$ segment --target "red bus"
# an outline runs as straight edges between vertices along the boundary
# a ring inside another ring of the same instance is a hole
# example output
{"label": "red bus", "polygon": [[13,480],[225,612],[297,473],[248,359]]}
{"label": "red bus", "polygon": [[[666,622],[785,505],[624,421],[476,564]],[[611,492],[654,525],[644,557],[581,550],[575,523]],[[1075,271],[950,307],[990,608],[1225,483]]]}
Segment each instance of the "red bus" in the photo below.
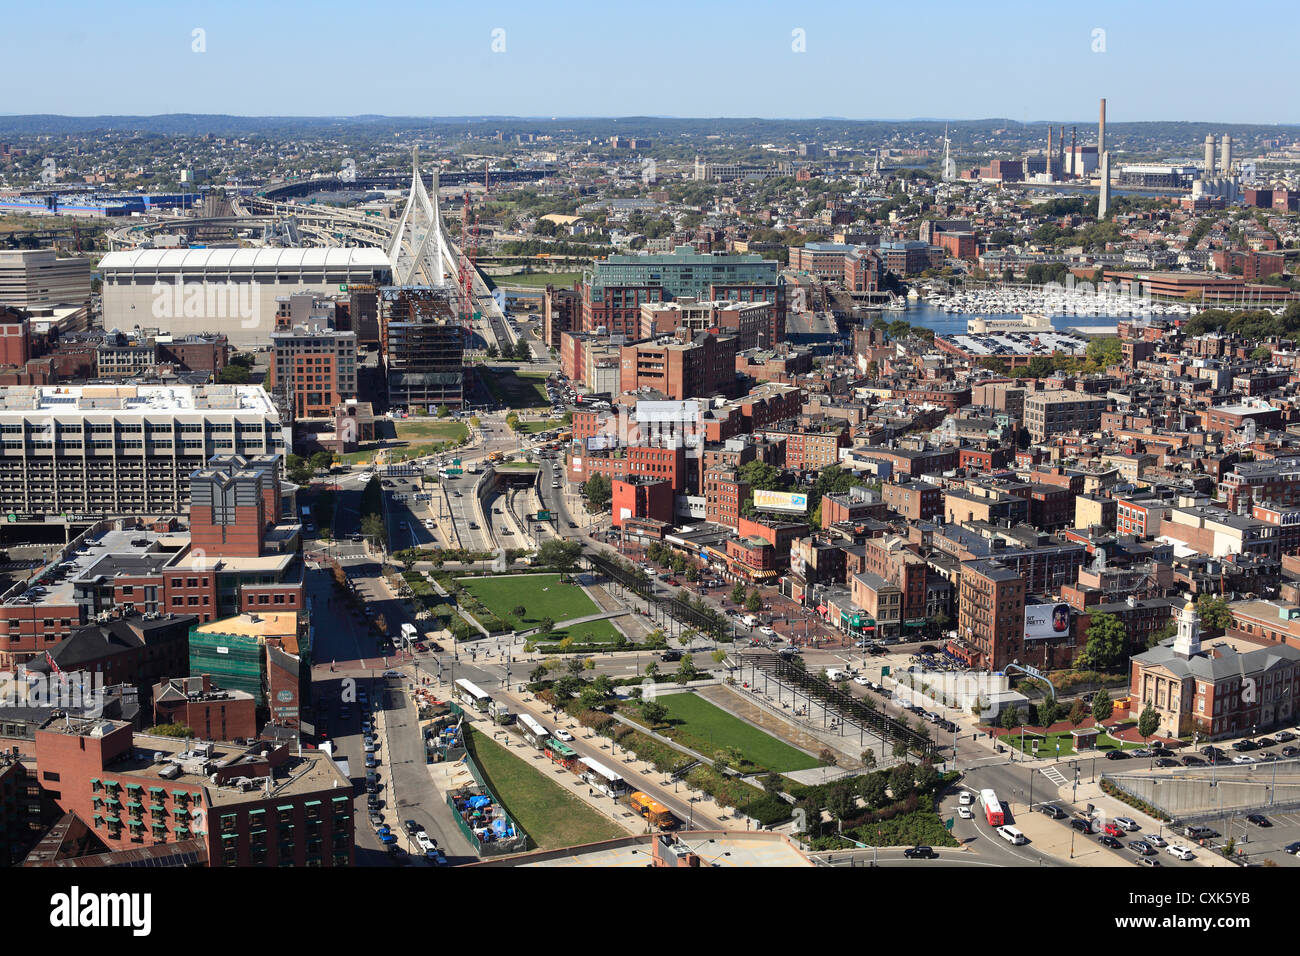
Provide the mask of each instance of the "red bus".
{"label": "red bus", "polygon": [[986,817],[990,826],[1004,826],[1004,815],[1001,803],[994,790],[990,789],[980,791],[980,802],[985,811]]}

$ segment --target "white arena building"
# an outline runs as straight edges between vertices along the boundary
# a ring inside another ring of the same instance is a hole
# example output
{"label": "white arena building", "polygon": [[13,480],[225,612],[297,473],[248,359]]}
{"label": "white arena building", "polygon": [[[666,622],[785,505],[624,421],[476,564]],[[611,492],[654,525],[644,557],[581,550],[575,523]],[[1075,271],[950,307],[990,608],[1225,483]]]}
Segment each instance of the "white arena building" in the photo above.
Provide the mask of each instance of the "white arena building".
{"label": "white arena building", "polygon": [[351,285],[391,285],[392,268],[385,251],[377,248],[323,248],[201,249],[167,250],[145,249],[111,252],[100,259],[99,270],[103,279],[103,327],[125,330],[154,328],[177,336],[209,332],[225,334],[235,348],[269,344],[275,322],[276,298],[298,292],[344,295]]}

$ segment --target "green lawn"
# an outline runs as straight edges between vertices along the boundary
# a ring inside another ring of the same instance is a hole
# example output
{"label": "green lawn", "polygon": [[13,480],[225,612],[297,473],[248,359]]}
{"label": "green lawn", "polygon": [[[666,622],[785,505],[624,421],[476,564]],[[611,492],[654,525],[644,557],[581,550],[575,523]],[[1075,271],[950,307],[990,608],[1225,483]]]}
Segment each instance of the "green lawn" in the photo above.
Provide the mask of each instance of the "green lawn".
{"label": "green lawn", "polygon": [[[1032,741],[1036,735],[1040,742],[1038,756],[1056,756],[1055,743],[1060,740],[1060,757],[1076,755],[1072,745],[1072,738],[1069,731],[1057,734],[1037,735],[1026,733],[1023,738],[1023,752],[1033,756]],[[1119,748],[1127,750],[1140,749],[1144,745],[1133,743],[1123,742],[1103,733],[1097,739],[1097,750],[1104,751]],[[1017,750],[1021,750],[1021,734],[1000,735],[999,742]]]}
{"label": "green lawn", "polygon": [[479,367],[478,373],[496,403],[511,408],[547,407],[551,404],[545,386],[546,374],[520,372],[512,368],[486,365]]}
{"label": "green lawn", "polygon": [[530,471],[539,469],[539,465],[533,462],[503,461],[494,465],[495,470],[507,470]]}
{"label": "green lawn", "polygon": [[435,441],[459,440],[468,437],[469,429],[465,424],[457,421],[440,420],[436,419],[411,419],[394,422],[396,439],[408,441],[420,439],[431,439]]}
{"label": "green lawn", "polygon": [[543,287],[549,284],[558,288],[572,288],[575,282],[580,282],[583,277],[583,273],[532,273],[493,277],[499,287],[508,288],[512,286]]}
{"label": "green lawn", "polygon": [[[482,578],[462,578],[457,581],[492,612],[516,629],[535,626],[544,618],[549,617],[555,622],[599,613],[599,609],[576,584],[560,584],[558,574],[533,574],[528,575]],[[518,605],[528,609],[522,618],[514,616],[513,610]]]}
{"label": "green lawn", "polygon": [[[757,766],[780,772],[814,768],[819,765],[815,758],[736,718],[694,693],[666,694],[657,698],[668,711],[668,726],[653,728],[658,732],[687,747],[709,756],[717,751],[735,747],[747,759]],[[635,721],[641,719],[633,709],[629,714]]]}
{"label": "green lawn", "polygon": [[546,850],[597,842],[627,836],[627,832],[567,792],[540,769],[556,766],[548,761],[525,760],[473,729],[467,729],[467,745],[473,753],[490,788],[506,811],[540,849]]}
{"label": "green lawn", "polygon": [[519,431],[528,434],[534,434],[558,428],[563,427],[564,423],[562,419],[545,419],[525,422],[520,422]]}

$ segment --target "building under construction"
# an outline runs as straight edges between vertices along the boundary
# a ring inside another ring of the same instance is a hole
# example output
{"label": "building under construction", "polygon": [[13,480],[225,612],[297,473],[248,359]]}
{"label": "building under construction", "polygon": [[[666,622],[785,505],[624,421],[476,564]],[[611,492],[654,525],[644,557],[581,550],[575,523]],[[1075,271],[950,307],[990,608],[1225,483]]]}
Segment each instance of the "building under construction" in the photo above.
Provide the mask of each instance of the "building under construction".
{"label": "building under construction", "polygon": [[456,289],[422,286],[382,287],[379,291],[379,332],[389,408],[435,412],[440,404],[455,410],[463,406],[466,388],[466,369],[464,363],[464,329],[456,315]]}

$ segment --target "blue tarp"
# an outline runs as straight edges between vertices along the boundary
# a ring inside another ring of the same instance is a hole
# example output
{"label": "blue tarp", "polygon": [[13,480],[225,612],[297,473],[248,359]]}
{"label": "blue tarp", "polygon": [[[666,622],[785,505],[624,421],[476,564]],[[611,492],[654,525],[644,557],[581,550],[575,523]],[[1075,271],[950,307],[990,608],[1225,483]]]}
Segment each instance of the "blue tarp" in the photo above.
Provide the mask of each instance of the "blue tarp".
{"label": "blue tarp", "polygon": [[491,798],[484,796],[476,796],[467,799],[467,807],[474,809],[478,809],[491,805]]}

